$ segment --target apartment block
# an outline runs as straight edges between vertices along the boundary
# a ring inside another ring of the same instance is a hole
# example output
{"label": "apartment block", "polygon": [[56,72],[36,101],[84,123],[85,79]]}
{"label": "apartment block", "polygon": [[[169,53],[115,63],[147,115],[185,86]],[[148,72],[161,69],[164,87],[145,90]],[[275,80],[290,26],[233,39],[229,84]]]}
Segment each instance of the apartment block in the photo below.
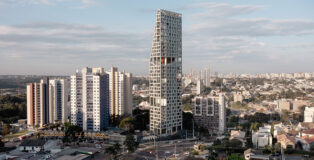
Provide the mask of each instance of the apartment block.
{"label": "apartment block", "polygon": [[225,104],[224,95],[220,94],[219,96],[214,96],[202,97],[200,96],[193,99],[194,104],[193,111],[194,119],[196,124],[200,126],[208,129],[210,133],[221,134],[225,133],[226,125]]}
{"label": "apartment block", "polygon": [[132,87],[132,74],[123,72],[119,72],[117,68],[115,67],[111,67],[110,71],[106,73],[109,75],[109,80],[110,100],[110,115],[116,115],[114,116],[121,115],[131,115],[132,113],[133,106]]}
{"label": "apartment block", "polygon": [[103,68],[91,68],[87,67],[83,68],[81,72],[76,71],[76,74],[71,76],[71,123],[77,125],[81,126],[85,131],[101,131],[104,127],[108,127],[110,118],[109,113],[109,101],[110,103],[109,94],[109,75],[105,73]]}

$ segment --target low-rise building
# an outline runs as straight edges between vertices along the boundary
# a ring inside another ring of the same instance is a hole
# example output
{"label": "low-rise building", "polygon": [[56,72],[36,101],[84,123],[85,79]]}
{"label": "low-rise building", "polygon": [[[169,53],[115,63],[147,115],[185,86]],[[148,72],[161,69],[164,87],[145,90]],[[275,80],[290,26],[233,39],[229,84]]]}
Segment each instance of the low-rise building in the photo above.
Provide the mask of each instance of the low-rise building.
{"label": "low-rise building", "polygon": [[263,155],[263,154],[261,150],[257,151],[259,150],[254,150],[250,148],[244,151],[244,156],[245,160],[269,160],[269,156],[267,155]]}
{"label": "low-rise building", "polygon": [[277,138],[277,142],[281,144],[281,147],[285,149],[289,146],[291,146],[291,148],[295,148],[296,141],[295,137],[287,135],[288,134],[280,134],[282,135],[278,135]]}
{"label": "low-rise building", "polygon": [[28,139],[30,140],[26,140],[22,141],[20,145],[19,146],[19,150],[22,151],[34,153],[41,152],[45,150],[45,145],[47,141],[45,140],[34,140]]}
{"label": "low-rise building", "polygon": [[260,127],[258,131],[257,132],[253,132],[252,135],[252,139],[253,147],[258,149],[265,148],[265,146],[272,146],[272,136],[270,130],[270,126],[266,126],[264,127]]}
{"label": "low-rise building", "polygon": [[245,145],[246,141],[245,136],[245,132],[244,131],[232,130],[230,134],[230,136],[229,140],[236,139],[242,142],[243,148]]}

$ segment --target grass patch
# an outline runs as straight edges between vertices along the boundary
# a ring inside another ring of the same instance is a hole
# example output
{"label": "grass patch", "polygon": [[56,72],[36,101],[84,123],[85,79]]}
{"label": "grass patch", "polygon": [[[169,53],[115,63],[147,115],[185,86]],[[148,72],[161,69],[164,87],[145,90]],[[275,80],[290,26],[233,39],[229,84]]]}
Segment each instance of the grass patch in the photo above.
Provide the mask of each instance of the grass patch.
{"label": "grass patch", "polygon": [[20,132],[19,132],[12,134],[5,135],[3,138],[9,138],[7,139],[15,138],[20,137],[18,136],[24,135],[30,131],[22,131]]}

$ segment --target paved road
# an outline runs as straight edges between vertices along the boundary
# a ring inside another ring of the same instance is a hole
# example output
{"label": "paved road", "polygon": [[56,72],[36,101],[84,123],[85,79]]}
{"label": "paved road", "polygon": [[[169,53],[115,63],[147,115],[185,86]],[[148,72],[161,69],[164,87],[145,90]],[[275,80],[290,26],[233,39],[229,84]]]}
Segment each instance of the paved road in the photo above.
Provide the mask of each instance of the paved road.
{"label": "paved road", "polygon": [[[167,142],[156,143],[157,147],[158,159],[164,159],[165,157],[170,158],[170,157],[174,157],[174,153],[178,154],[180,156],[177,158],[183,158],[184,156],[184,149],[192,148],[195,143],[196,142],[178,142],[171,144],[167,144]],[[148,160],[155,160],[157,156],[156,157],[156,152],[154,146],[150,146],[150,149],[149,147],[146,149],[140,149],[133,153],[131,154],[134,156],[136,156],[136,159],[141,160],[139,159]],[[152,153],[150,153],[147,151],[152,151]]]}

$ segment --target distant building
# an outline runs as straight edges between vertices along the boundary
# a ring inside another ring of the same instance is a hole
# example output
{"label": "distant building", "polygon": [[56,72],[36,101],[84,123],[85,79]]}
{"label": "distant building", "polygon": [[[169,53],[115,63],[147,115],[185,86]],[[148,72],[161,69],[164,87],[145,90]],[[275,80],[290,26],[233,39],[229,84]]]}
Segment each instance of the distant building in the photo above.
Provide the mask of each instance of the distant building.
{"label": "distant building", "polygon": [[119,72],[117,68],[115,67],[111,67],[110,71],[106,73],[109,75],[109,80],[110,100],[110,115],[131,115],[132,113],[133,104],[132,91],[132,74],[129,73]]}
{"label": "distant building", "polygon": [[69,83],[67,79],[52,79],[50,80],[49,81],[49,123],[53,123],[58,122],[64,123],[68,121],[70,114],[70,107],[68,103],[68,93]]}
{"label": "distant building", "polygon": [[201,94],[202,85],[202,81],[201,80],[197,80],[196,91],[197,96],[198,95]]}
{"label": "distant building", "polygon": [[87,68],[83,68],[81,72],[77,72],[76,74],[71,76],[71,123],[77,125],[82,126],[83,130],[90,131],[101,131],[105,127],[109,127],[109,101],[110,103],[109,94],[109,78],[108,74],[104,73],[104,68],[91,68],[85,67]]}
{"label": "distant building", "polygon": [[220,134],[224,133],[225,129],[225,117],[226,119],[225,112],[225,106],[224,97],[221,93],[219,96],[205,97],[195,97],[193,101],[194,102],[193,113],[195,121],[196,124],[205,128],[209,129],[209,132],[214,133],[220,133]]}
{"label": "distant building", "polygon": [[304,122],[314,122],[314,107],[305,107],[304,114]]}
{"label": "distant building", "polygon": [[243,100],[243,96],[241,92],[237,92],[233,94],[234,102],[241,102],[241,104]]}
{"label": "distant building", "polygon": [[253,131],[252,135],[252,139],[253,147],[258,149],[262,149],[265,148],[266,145],[272,146],[272,136],[270,132],[271,128],[271,126],[266,126],[264,127],[260,127],[258,131],[256,132]]}
{"label": "distant building", "polygon": [[31,83],[27,85],[27,124],[29,127],[42,126],[50,121],[49,120],[49,105],[48,78],[45,78],[40,81],[40,83]]}

